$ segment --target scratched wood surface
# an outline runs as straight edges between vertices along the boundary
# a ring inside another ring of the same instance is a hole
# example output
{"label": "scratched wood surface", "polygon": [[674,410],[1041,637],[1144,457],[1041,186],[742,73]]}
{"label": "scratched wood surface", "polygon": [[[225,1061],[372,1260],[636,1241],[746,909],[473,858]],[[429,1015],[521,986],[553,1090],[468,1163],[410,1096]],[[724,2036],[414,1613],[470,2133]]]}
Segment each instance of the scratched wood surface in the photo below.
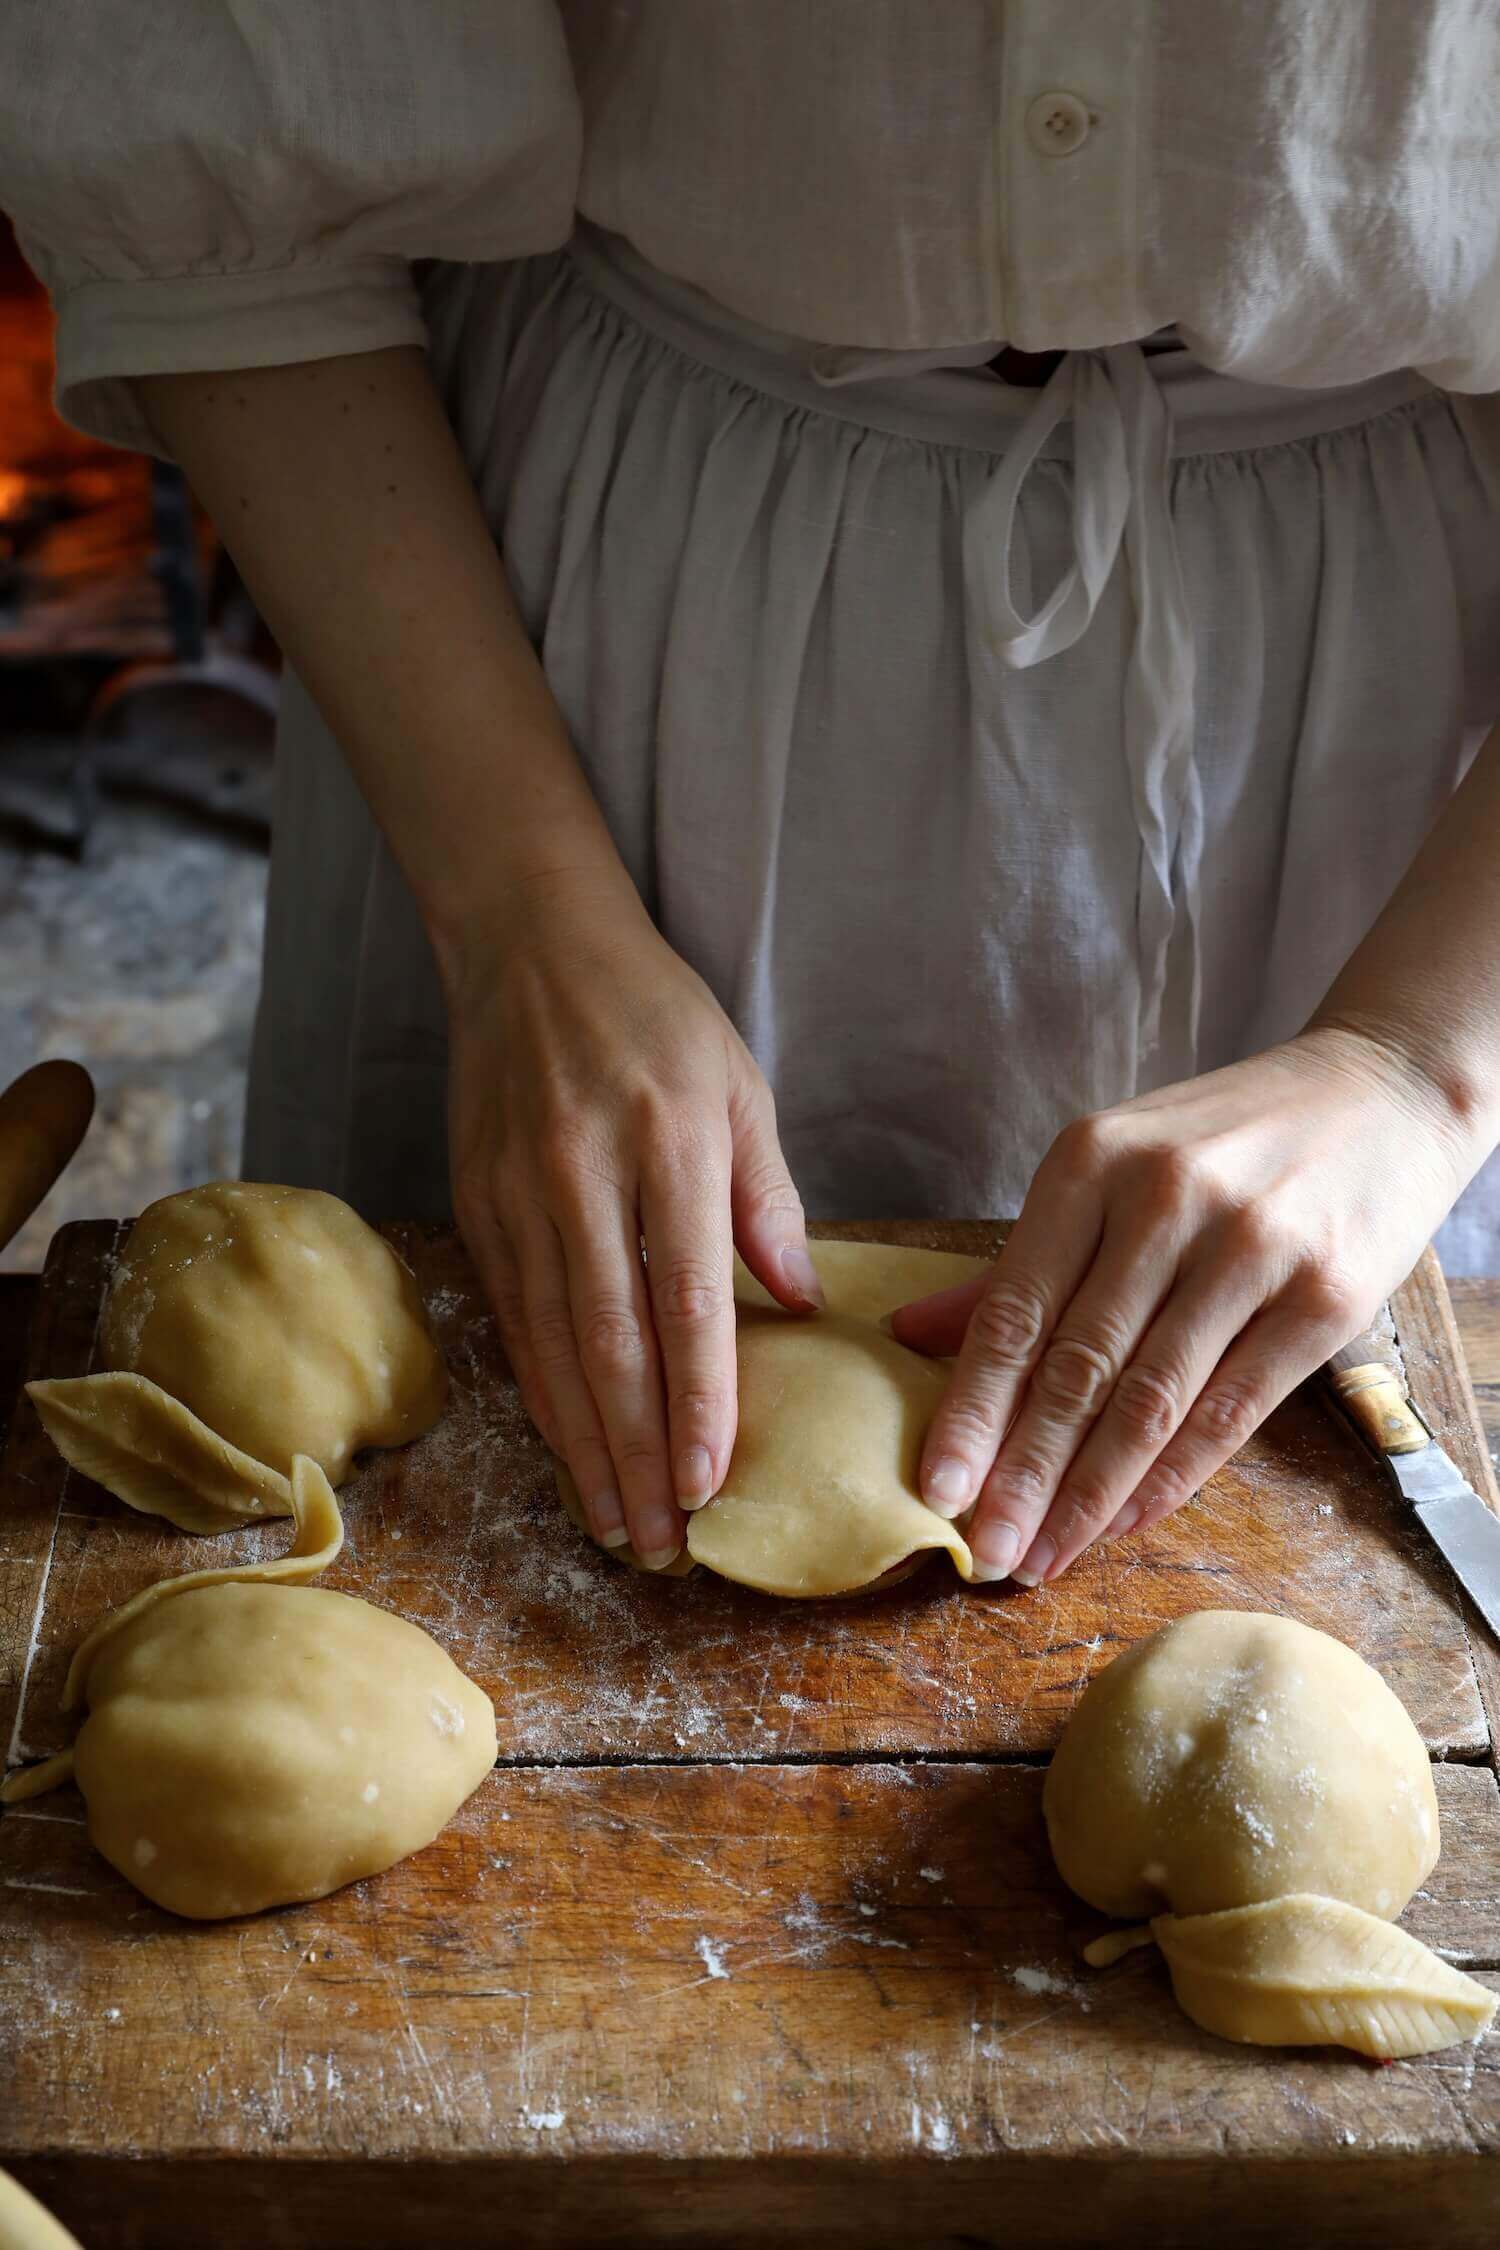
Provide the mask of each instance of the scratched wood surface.
{"label": "scratched wood surface", "polygon": [[[309,1907],[230,1926],[190,1929],[149,1908],[93,1856],[63,1799],[9,1818],[0,1971],[14,2008],[9,2068],[0,2063],[0,2155],[65,2209],[91,2245],[253,2240],[173,2185],[138,2186],[136,2153],[239,2161],[240,2181],[303,2159],[343,2170],[343,2223],[305,2237],[285,2205],[276,2242],[441,2242],[436,2213],[456,2220],[484,2186],[494,2231],[466,2224],[465,2241],[601,2240],[551,2230],[560,2165],[593,2177],[601,2202],[644,2157],[655,2158],[656,2209],[637,2172],[635,2200],[611,2201],[610,2241],[805,2239],[759,2232],[758,2164],[802,2160],[808,2239],[910,2243],[884,2202],[828,2195],[823,2163],[853,2160],[900,2186],[896,2209],[954,2164],[970,2179],[966,2233],[984,2242],[995,2196],[1011,2216],[994,2240],[1135,2241],[1072,2217],[1066,2231],[1018,2234],[1009,2200],[1012,2165],[1094,2165],[1170,2157],[1186,2178],[1222,2159],[1304,2166],[1300,2193],[1349,2191],[1353,2156],[1401,2160],[1426,2199],[1434,2179],[1453,2195],[1479,2155],[1500,2150],[1500,2055],[1494,2042],[1378,2072],[1351,2056],[1245,2053],[1205,2037],[1177,2015],[1159,1967],[1138,1955],[1103,1977],[1079,1969],[1075,1947],[1096,1926],[1061,1893],[1048,1863],[1033,1767],[881,1764],[501,1769],[436,1846],[395,1875]],[[1493,1778],[1484,1767],[1440,1769],[1445,1856],[1411,1926],[1465,1963],[1500,1959]],[[704,2235],[660,2207],[675,2179],[730,2166],[742,2174],[737,2218]],[[367,2155],[416,2169],[426,2198],[402,2223],[360,2192]],[[1422,2243],[1482,2240],[1479,2230],[1422,2233]]]}
{"label": "scratched wood surface", "polygon": [[[1469,1640],[1444,1564],[1397,1514],[1382,1476],[1348,1427],[1314,1388],[1296,1394],[1192,1506],[1147,1537],[1093,1552],[1056,1589],[966,1588],[941,1557],[900,1590],[877,1600],[783,1604],[700,1572],[680,1581],[629,1572],[560,1518],[547,1454],[526,1420],[466,1262],[452,1237],[394,1230],[427,1295],[455,1380],[443,1424],[407,1450],[372,1457],[342,1492],[349,1545],[327,1584],[368,1590],[432,1631],[496,1700],[505,1755],[530,1758],[816,1756],[906,1752],[1042,1754],[1051,1747],[1092,1670],[1169,1619],[1205,1605],[1277,1610],[1333,1631],[1383,1670],[1436,1755],[1480,1755],[1490,1737]],[[69,1653],[104,1608],[204,1553],[201,1545],[135,1516],[62,1466],[25,1407],[18,1414],[7,1507],[21,1546],[15,1593],[3,1601],[15,1657],[0,1666],[26,1700],[15,1748],[43,1755],[69,1738],[58,1697]],[[47,1283],[49,1373],[87,1369],[114,1230],[85,1227],[64,1231]],[[915,1227],[885,1231],[986,1252],[999,1230]],[[215,1557],[277,1550],[286,1530],[272,1526],[214,1542]],[[46,1602],[36,1618],[41,1569],[47,1568]]]}
{"label": "scratched wood surface", "polygon": [[[394,1229],[423,1279],[457,1379],[454,1412],[432,1440],[368,1464],[345,1492],[352,1541],[335,1581],[421,1618],[497,1699],[502,1764],[436,1846],[386,1876],[311,1906],[222,1927],[187,1927],[151,1908],[90,1852],[71,1791],[0,1820],[0,2155],[97,2249],[200,2245],[630,2244],[1193,2243],[1365,2242],[1397,2225],[1425,2245],[1492,2243],[1500,2207],[1500,2040],[1377,2072],[1356,2058],[1232,2049],[1187,2025],[1148,1956],[1096,1978],[1077,1959],[1097,1923],[1056,1883],[1039,1816],[1041,1765],[1087,1672],[1165,1617],[1211,1603],[1291,1609],[1363,1647],[1404,1694],[1439,1763],[1445,1856],[1407,1920],[1426,1941],[1500,1985],[1500,1816],[1477,1666],[1451,1587],[1410,1537],[1357,1444],[1313,1393],[1291,1403],[1200,1505],[1191,1534],[1160,1532],[1043,1598],[971,1596],[940,1575],[889,1601],[792,1609],[696,1577],[678,1585],[627,1577],[564,1526],[453,1245]],[[18,1752],[54,1744],[56,1664],[98,1608],[205,1551],[63,1476],[23,1404],[0,1481],[0,1722]],[[36,1370],[86,1368],[115,1232],[83,1227],[60,1238],[33,1334]],[[1483,1475],[1465,1383],[1444,1354],[1442,1281],[1428,1267],[1395,1306],[1423,1402],[1472,1476]],[[921,1238],[969,1248],[971,1231],[920,1229]]]}

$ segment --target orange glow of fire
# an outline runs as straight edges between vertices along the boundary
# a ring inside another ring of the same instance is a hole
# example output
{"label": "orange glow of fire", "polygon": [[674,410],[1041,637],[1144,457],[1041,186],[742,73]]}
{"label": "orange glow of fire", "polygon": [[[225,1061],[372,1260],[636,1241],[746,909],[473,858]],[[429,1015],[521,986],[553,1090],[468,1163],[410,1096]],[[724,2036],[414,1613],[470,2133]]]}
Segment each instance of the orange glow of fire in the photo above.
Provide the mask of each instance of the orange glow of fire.
{"label": "orange glow of fire", "polygon": [[0,519],[19,510],[29,490],[29,479],[20,473],[0,467]]}

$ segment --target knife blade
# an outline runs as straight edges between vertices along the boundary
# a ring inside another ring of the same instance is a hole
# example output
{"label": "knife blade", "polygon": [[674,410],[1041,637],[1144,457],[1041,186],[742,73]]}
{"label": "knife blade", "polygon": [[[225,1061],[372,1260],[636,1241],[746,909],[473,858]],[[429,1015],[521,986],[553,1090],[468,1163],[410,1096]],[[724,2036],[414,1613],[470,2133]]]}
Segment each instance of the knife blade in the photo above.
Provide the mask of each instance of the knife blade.
{"label": "knife blade", "polygon": [[1336,1399],[1358,1433],[1379,1458],[1413,1514],[1439,1548],[1492,1633],[1500,1641],[1500,1517],[1491,1511],[1436,1439],[1411,1400],[1393,1328],[1385,1325],[1366,1331],[1331,1357],[1323,1370]]}

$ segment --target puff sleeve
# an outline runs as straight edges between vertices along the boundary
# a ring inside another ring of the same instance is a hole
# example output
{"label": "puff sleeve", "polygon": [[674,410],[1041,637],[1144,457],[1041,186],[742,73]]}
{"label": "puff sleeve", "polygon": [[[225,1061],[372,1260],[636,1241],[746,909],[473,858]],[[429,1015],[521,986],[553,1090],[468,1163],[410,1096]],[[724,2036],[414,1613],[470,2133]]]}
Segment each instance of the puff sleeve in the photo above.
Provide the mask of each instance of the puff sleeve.
{"label": "puff sleeve", "polygon": [[549,0],[143,0],[8,0],[0,13],[0,200],[56,304],[59,409],[78,426],[113,443],[156,450],[130,380],[145,374],[303,361],[424,340],[412,261],[505,259],[557,247],[570,232],[580,158],[580,114],[556,0]]}

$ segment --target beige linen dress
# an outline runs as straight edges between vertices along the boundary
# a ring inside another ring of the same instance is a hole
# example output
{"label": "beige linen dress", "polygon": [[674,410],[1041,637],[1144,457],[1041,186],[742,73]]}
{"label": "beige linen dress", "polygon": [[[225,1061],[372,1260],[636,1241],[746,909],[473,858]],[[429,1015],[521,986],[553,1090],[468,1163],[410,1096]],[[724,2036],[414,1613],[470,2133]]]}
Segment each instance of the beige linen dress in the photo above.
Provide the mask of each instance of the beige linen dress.
{"label": "beige linen dress", "polygon": [[[1471,0],[739,0],[371,0],[334,4],[12,0],[0,17],[0,195],[56,297],[63,410],[119,443],[149,444],[130,379],[148,371],[278,363],[426,340],[490,522],[617,845],[668,939],[709,979],[772,1079],[791,1165],[814,1212],[948,1214],[1014,1210],[1049,1136],[1068,1118],[1294,1032],[1380,909],[1500,704],[1500,12]],[[247,1169],[339,1190],[370,1211],[442,1211],[444,1038],[435,975],[410,899],[326,729],[294,680],[286,697],[264,991],[251,1087]],[[1479,1183],[1445,1237],[1455,1263],[1495,1264],[1500,1192]],[[1062,355],[1044,388],[1000,379],[1000,347]]]}

